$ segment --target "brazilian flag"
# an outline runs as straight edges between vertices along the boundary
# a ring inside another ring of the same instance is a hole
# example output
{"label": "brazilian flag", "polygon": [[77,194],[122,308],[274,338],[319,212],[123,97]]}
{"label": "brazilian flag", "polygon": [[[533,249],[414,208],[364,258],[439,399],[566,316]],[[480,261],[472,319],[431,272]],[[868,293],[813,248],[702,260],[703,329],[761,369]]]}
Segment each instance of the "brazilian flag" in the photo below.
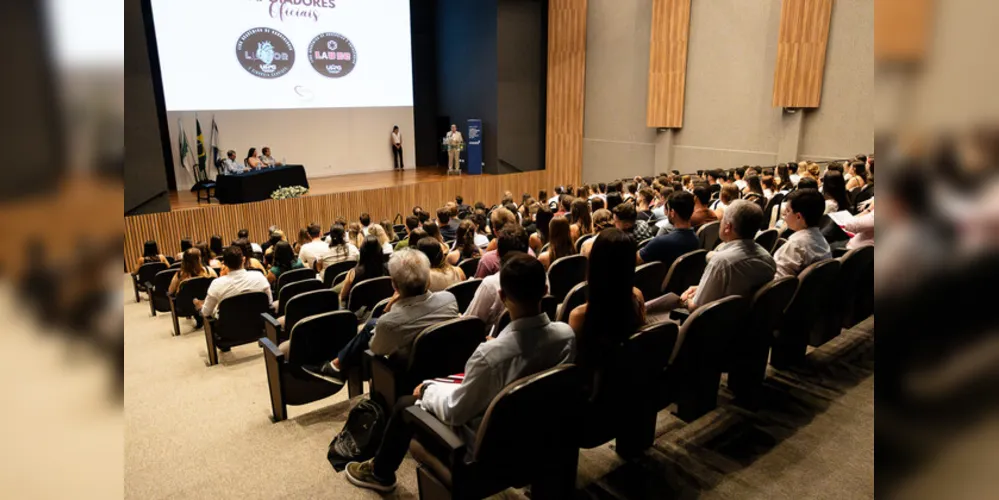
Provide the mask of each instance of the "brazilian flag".
{"label": "brazilian flag", "polygon": [[207,157],[207,153],[203,134],[199,119],[196,118],[197,149],[198,163],[198,170],[196,174],[196,182],[202,182],[207,180],[206,169]]}

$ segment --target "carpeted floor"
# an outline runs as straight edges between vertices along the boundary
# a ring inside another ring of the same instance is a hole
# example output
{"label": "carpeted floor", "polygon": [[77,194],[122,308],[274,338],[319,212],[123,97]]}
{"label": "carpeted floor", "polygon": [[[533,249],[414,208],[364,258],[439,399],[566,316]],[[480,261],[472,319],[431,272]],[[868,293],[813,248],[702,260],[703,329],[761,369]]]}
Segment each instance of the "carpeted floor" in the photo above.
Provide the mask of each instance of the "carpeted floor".
{"label": "carpeted floor", "polygon": [[[170,313],[150,317],[148,303],[135,304],[128,278],[124,277],[125,362],[125,494],[132,499],[202,498],[323,499],[378,498],[375,493],[354,488],[324,459],[329,441],[342,426],[349,408],[346,392],[304,407],[289,407],[289,420],[272,424],[262,352],[254,343],[221,354],[219,366],[208,367],[203,331],[193,331],[193,323],[182,320],[181,337],[173,337]],[[659,414],[656,445],[641,459],[627,463],[616,457],[611,444],[580,452],[578,497],[595,499],[724,498],[754,499],[873,498],[874,492],[874,321],[872,317],[810,354],[808,372],[770,372],[763,406],[754,413],[729,404],[726,388],[719,408],[689,425],[677,419],[667,410]],[[391,498],[417,498],[415,463],[407,458],[398,474],[400,485]],[[526,498],[521,491],[507,490],[499,498]]]}

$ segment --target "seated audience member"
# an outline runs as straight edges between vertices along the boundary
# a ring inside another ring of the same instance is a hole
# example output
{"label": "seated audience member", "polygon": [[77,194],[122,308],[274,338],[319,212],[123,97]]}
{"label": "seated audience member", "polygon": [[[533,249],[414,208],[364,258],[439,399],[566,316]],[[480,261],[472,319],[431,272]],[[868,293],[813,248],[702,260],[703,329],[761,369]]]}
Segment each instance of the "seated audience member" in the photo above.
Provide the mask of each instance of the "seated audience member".
{"label": "seated audience member", "polygon": [[261,151],[263,155],[259,158],[264,167],[269,167],[280,166],[284,164],[275,160],[272,156],[270,147],[264,146]]}
{"label": "seated audience member", "polygon": [[317,272],[323,273],[322,279],[325,279],[325,270],[332,265],[349,260],[357,260],[359,257],[359,251],[354,247],[347,244],[345,231],[342,225],[336,224],[331,227],[328,239],[328,249],[317,261],[316,268]]}
{"label": "seated audience member", "polygon": [[329,246],[322,238],[322,229],[318,224],[313,223],[308,226],[307,230],[311,241],[300,248],[298,255],[304,265],[309,268],[314,268],[317,260],[328,252]]}
{"label": "seated audience member", "polygon": [[832,258],[831,250],[819,227],[825,206],[823,197],[818,191],[811,189],[799,189],[787,196],[787,208],[783,218],[787,227],[795,232],[787,239],[787,242],[773,255],[776,266],[776,277],[789,276],[796,276],[811,264]]}
{"label": "seated audience member", "polygon": [[459,217],[459,213],[457,205],[455,202],[446,202],[445,207],[449,212],[449,226],[451,230],[456,232],[461,220]]}
{"label": "seated audience member", "polygon": [[695,196],[683,191],[672,193],[667,204],[667,216],[673,229],[669,233],[657,236],[643,248],[639,250],[636,261],[637,265],[649,262],[660,261],[668,267],[679,257],[700,247],[699,239],[691,226],[691,218],[695,205]]}
{"label": "seated audience member", "polygon": [[[465,316],[472,316],[480,318],[486,325],[487,331],[491,331],[499,320],[504,310],[504,306],[499,294],[501,282],[499,273],[493,273],[484,278],[465,313]],[[527,237],[522,228],[517,225],[513,225],[505,228],[497,237],[498,245],[496,252],[499,260],[508,259],[516,253],[524,253],[528,252]]]}
{"label": "seated audience member", "polygon": [[245,171],[245,167],[237,161],[236,151],[232,150],[228,150],[226,158],[222,160],[222,172],[227,175],[241,174]]}
{"label": "seated audience member", "polygon": [[395,232],[391,221],[387,219],[380,221],[379,225],[385,230],[394,251],[394,247],[399,241],[399,237]]}
{"label": "seated audience member", "polygon": [[618,206],[622,204],[624,201],[619,192],[609,192],[606,198],[606,208],[613,213],[614,209]]}
{"label": "seated audience member", "polygon": [[344,280],[340,285],[340,299],[345,305],[349,298],[352,287],[356,284],[366,280],[385,276],[388,274],[385,263],[385,259],[381,244],[380,244],[376,236],[370,235],[365,238],[359,252],[359,257],[357,265],[354,269],[350,270]]}
{"label": "seated audience member", "polygon": [[137,264],[139,266],[150,263],[155,263],[157,262],[169,265],[169,262],[166,257],[159,252],[157,241],[151,240],[144,242],[143,256],[139,258]]}
{"label": "seated audience member", "polygon": [[603,197],[599,197],[591,200],[590,203],[591,214],[601,209],[605,209],[606,201]]}
{"label": "seated audience member", "polygon": [[769,201],[774,195],[777,190],[777,185],[775,182],[775,178],[771,175],[764,175],[761,180],[764,194],[765,198]]}
{"label": "seated audience member", "polygon": [[410,234],[416,229],[420,227],[420,222],[417,216],[410,215],[406,217],[405,224],[407,236],[399,241],[393,249],[397,251],[410,246]]}
{"label": "seated audience member", "polygon": [[858,161],[850,164],[849,171],[850,178],[847,183],[846,188],[848,191],[856,188],[863,188],[867,183],[867,172],[866,163]]}
{"label": "seated audience member", "polygon": [[535,216],[535,224],[537,231],[529,235],[529,246],[535,254],[539,254],[543,246],[549,242],[549,238],[550,222],[555,216],[553,212],[546,206],[540,206]]}
{"label": "seated audience member", "polygon": [[610,348],[632,335],[646,322],[644,300],[641,291],[634,287],[635,267],[632,262],[637,249],[637,243],[626,233],[613,227],[600,232],[596,238],[589,258],[587,270],[588,295],[586,304],[577,307],[570,312],[569,323],[579,339],[579,365],[588,370],[599,370],[601,357],[611,352]]}
{"label": "seated audience member", "polygon": [[854,234],[847,244],[846,248],[850,250],[861,247],[874,245],[874,213],[875,207],[873,199],[869,207],[843,226],[843,229]]}
{"label": "seated audience member", "polygon": [[[191,279],[203,277],[216,278],[215,272],[210,268],[204,266],[201,251],[196,248],[191,248],[186,251],[181,261],[182,262],[180,270],[174,276],[169,286],[168,295],[175,296],[179,291],[181,284]],[[196,314],[195,318],[197,328],[203,327],[203,318]]]}
{"label": "seated audience member", "polygon": [[465,275],[461,269],[448,263],[445,256],[436,240],[428,237],[417,242],[417,249],[422,252],[427,256],[430,263],[429,290],[432,292],[437,292],[444,291],[448,286],[465,280]]}
{"label": "seated audience member", "polygon": [[617,206],[613,211],[615,227],[633,236],[637,243],[649,238],[656,236],[657,229],[650,225],[645,221],[637,220],[637,215],[634,204],[626,203]]}
{"label": "seated audience member", "polygon": [[473,208],[468,205],[464,204],[463,196],[457,194],[455,198],[455,203],[457,208],[459,212],[470,211]]}
{"label": "seated audience member", "polygon": [[590,207],[587,200],[580,198],[573,202],[570,214],[570,219],[572,223],[570,227],[570,235],[573,243],[582,236],[593,233],[593,225]]}
{"label": "seated audience member", "polygon": [[550,223],[549,234],[549,245],[548,250],[542,253],[537,257],[547,271],[551,265],[553,263],[560,258],[576,254],[574,243],[571,237],[570,226],[568,220],[564,217],[554,217]]}
{"label": "seated audience member", "polygon": [[793,186],[797,186],[798,183],[801,177],[798,173],[799,165],[792,162],[787,164],[788,178]]}
{"label": "seated audience member", "polygon": [[437,210],[437,223],[440,229],[440,232],[443,240],[449,241],[455,239],[456,233],[451,227],[450,223],[451,221],[451,216],[448,208],[444,207]]}
{"label": "seated audience member", "polygon": [[840,172],[834,170],[828,172],[823,176],[822,183],[822,193],[825,199],[825,209],[824,214],[832,213],[845,210],[852,210],[847,196],[845,180]]}
{"label": "seated audience member", "polygon": [[285,237],[284,232],[275,226],[272,226],[269,232],[270,238],[265,242],[261,245],[261,249],[265,256],[272,247],[281,241],[285,241]]}
{"label": "seated audience member", "polygon": [[361,224],[358,222],[352,222],[347,227],[347,241],[348,245],[352,245],[359,250],[364,241],[366,234],[363,230]]}
{"label": "seated audience member", "polygon": [[207,242],[201,241],[194,246],[201,253],[202,266],[206,268],[217,268],[221,269],[221,262],[212,257],[212,253]]}
{"label": "seated audience member", "polygon": [[279,277],[286,272],[305,268],[303,263],[294,253],[291,245],[286,242],[280,242],[274,247],[273,258],[273,265],[267,273],[267,280],[272,286],[276,286]]}
{"label": "seated audience member", "polygon": [[[239,247],[244,257],[244,260],[242,268],[245,270],[250,270],[255,269],[261,271],[261,275],[266,275],[267,270],[266,270],[261,262],[252,256],[253,255],[252,248],[248,240],[244,239],[241,239],[233,242],[232,246]],[[223,263],[223,266],[220,273],[220,276],[225,276],[232,270]]]}
{"label": "seated audience member", "polygon": [[649,223],[654,223],[656,222],[653,210],[653,206],[655,199],[654,191],[650,188],[644,188],[639,191],[635,201],[637,201],[636,210],[638,220],[645,221]]}
{"label": "seated audience member", "polygon": [[718,220],[718,216],[709,208],[711,192],[706,186],[698,186],[693,191],[694,210],[690,218],[690,224],[695,230],[701,226],[707,223],[713,222]]}
{"label": "seated audience member", "polygon": [[257,292],[265,292],[269,304],[273,302],[271,287],[264,275],[260,273],[248,271],[242,268],[245,259],[240,245],[232,245],[224,252],[223,261],[226,269],[232,269],[228,274],[214,280],[210,286],[204,301],[194,299],[194,305],[201,310],[202,318],[215,318],[219,304],[224,300],[244,293]]}
{"label": "seated audience member", "polygon": [[382,247],[382,250],[385,255],[389,255],[393,252],[394,248],[386,231],[380,224],[372,224],[369,228],[368,234],[377,238]]}
{"label": "seated audience member", "polygon": [[[528,237],[516,220],[515,216],[508,210],[501,208],[493,211],[491,218],[493,230],[496,238],[489,246],[497,249],[486,251],[480,260],[475,277],[478,278],[484,278],[499,272],[502,256],[498,251],[499,238],[503,231],[512,229],[515,225],[519,230],[517,234],[524,235],[525,243],[528,241]],[[534,252],[529,248],[522,250],[534,256]],[[541,225],[541,220],[537,223]]]}
{"label": "seated audience member", "polygon": [[452,251],[447,254],[447,262],[451,265],[458,265],[462,260],[477,257],[481,257],[481,251],[475,242],[476,231],[475,224],[469,220],[465,220],[460,223],[457,231],[455,244]]}
{"label": "seated audience member", "polygon": [[359,219],[359,223],[361,227],[361,233],[365,236],[367,236],[371,223],[371,219],[370,215],[366,212],[360,214]]}
{"label": "seated audience member", "polygon": [[253,253],[262,255],[263,251],[262,246],[258,244],[251,241],[249,231],[246,229],[240,229],[237,234],[237,240],[241,239],[245,239],[250,242],[251,248]]}
{"label": "seated audience member", "polygon": [[733,201],[741,198],[738,188],[733,184],[723,185],[719,195],[719,199],[712,206],[717,220],[721,220],[723,218],[725,210]]}
{"label": "seated audience member", "polygon": [[[601,209],[594,212],[593,216],[594,234],[598,234],[605,229],[612,228],[614,227],[614,216],[608,209]],[[588,257],[596,238],[595,237],[587,240],[582,246],[580,254]]]}
{"label": "seated audience member", "polygon": [[193,244],[190,238],[184,238],[180,240],[180,247],[181,251],[175,257],[175,262],[179,262],[183,260],[184,254],[187,250],[193,248]]}
{"label": "seated audience member", "polygon": [[224,247],[222,237],[218,235],[214,235],[210,237],[209,246],[211,253],[211,257],[220,261],[223,257],[224,251]]}
{"label": "seated audience member", "polygon": [[[364,351],[370,348],[375,354],[385,356],[396,355],[402,358],[407,357],[415,339],[425,328],[447,320],[459,317],[458,307],[454,296],[447,292],[429,292],[430,264],[425,254],[411,247],[393,254],[388,266],[395,293],[386,307],[383,315],[378,318],[372,318],[362,329],[338,354],[337,358],[326,363],[322,366],[307,370],[312,374],[336,383],[343,383],[342,371],[359,365]],[[369,235],[365,247],[375,240]],[[364,258],[364,252],[362,248],[362,263]],[[380,252],[375,253],[381,259]]]}
{"label": "seated audience member", "polygon": [[301,228],[299,230],[297,238],[293,246],[296,255],[300,255],[302,247],[312,241],[307,228]]}
{"label": "seated audience member", "polygon": [[509,384],[519,379],[574,360],[576,343],[573,331],[564,323],[551,322],[541,309],[541,300],[547,290],[545,272],[537,260],[520,253],[506,262],[499,276],[502,287],[501,299],[513,320],[494,339],[479,345],[466,363],[462,384],[425,383],[416,387],[412,397],[405,397],[397,403],[389,420],[380,446],[374,458],[362,463],[348,463],[345,474],[348,481],[357,486],[383,492],[393,491],[396,483],[395,474],[407,452],[413,431],[403,417],[403,411],[416,403],[448,426],[461,428],[459,432],[471,442],[491,401]]}
{"label": "seated audience member", "polygon": [[666,312],[677,307],[684,307],[692,312],[699,306],[731,295],[750,296],[763,285],[772,280],[776,270],[776,265],[771,255],[753,240],[763,221],[763,214],[758,205],[747,200],[735,200],[726,210],[720,225],[719,237],[723,243],[712,255],[698,285],[691,287],[678,297],[672,293],[665,295],[662,304]]}
{"label": "seated audience member", "polygon": [[444,241],[443,237],[440,231],[440,226],[435,222],[432,222],[424,224],[423,229],[429,237],[434,239],[438,242],[442,249],[445,254],[450,250],[447,245]]}
{"label": "seated audience member", "polygon": [[485,248],[489,245],[490,241],[488,230],[487,216],[483,213],[477,213],[472,216],[472,220],[476,226],[475,243],[479,248]]}

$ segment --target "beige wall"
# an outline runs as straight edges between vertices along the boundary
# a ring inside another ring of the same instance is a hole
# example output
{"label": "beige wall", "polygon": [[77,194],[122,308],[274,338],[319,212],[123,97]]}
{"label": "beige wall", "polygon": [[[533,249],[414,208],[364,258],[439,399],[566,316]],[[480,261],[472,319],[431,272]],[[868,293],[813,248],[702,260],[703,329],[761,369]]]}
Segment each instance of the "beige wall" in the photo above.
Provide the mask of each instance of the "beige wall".
{"label": "beige wall", "polygon": [[[834,4],[821,108],[804,111],[804,117],[786,114],[771,105],[781,0],[725,0],[695,1],[692,5],[684,122],[683,129],[658,134],[645,126],[651,0],[628,1],[590,0],[588,16],[583,180],[589,182],[625,176],[651,174],[666,167],[686,172],[712,168],[729,168],[746,164],[767,164],[804,158],[844,157],[873,150],[873,9],[871,0],[837,0]],[[778,158],[778,151],[798,150],[795,158]]]}

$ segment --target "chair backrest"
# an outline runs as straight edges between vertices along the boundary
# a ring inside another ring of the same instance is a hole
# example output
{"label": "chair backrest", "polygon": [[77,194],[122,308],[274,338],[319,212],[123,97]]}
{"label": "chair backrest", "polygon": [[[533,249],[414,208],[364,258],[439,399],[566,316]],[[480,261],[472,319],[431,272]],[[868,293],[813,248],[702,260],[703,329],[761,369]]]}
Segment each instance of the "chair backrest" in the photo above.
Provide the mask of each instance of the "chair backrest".
{"label": "chair backrest", "polygon": [[839,260],[829,259],[811,265],[798,275],[799,282],[796,293],[785,311],[785,324],[791,325],[796,329],[801,329],[807,332],[818,319],[820,307],[828,307],[831,299],[832,301],[840,266]]}
{"label": "chair backrest", "polygon": [[855,313],[866,314],[867,311],[856,311],[858,300],[873,295],[874,246],[865,246],[851,250],[837,260],[840,262],[839,285],[836,296],[833,300],[844,302],[843,319],[847,321],[846,326],[853,326],[853,320],[857,319]]}
{"label": "chair backrest", "polygon": [[458,266],[464,273],[467,278],[474,278],[480,261],[479,257],[465,259],[459,262]]}
{"label": "chair backrest", "polygon": [[335,276],[335,278],[333,279],[331,287],[335,287],[340,284],[344,282],[349,273],[349,271],[344,271]]}
{"label": "chair backrest", "polygon": [[583,402],[581,371],[573,365],[568,364],[558,366],[512,382],[491,401],[477,432],[473,461],[507,468],[516,463],[521,467],[541,463],[551,459],[544,453],[531,453],[535,450],[548,451],[575,447],[578,430],[578,412]]}
{"label": "chair backrest", "polygon": [[203,277],[189,279],[181,283],[175,298],[175,311],[178,317],[193,317],[197,310],[193,303],[193,299],[205,300],[209,287],[215,278]]}
{"label": "chair backrest", "polygon": [[778,329],[784,316],[784,312],[795,294],[798,286],[798,278],[793,276],[785,276],[774,280],[768,283],[755,293],[750,304],[749,326],[752,336],[757,340],[770,339],[774,331]]}
{"label": "chair backrest", "polygon": [[730,296],[698,307],[683,323],[678,340],[670,358],[670,365],[682,369],[716,367],[720,367],[731,340],[744,317],[748,306],[748,300],[738,296]]}
{"label": "chair backrest", "polygon": [[290,301],[299,295],[310,292],[324,289],[323,283],[314,278],[312,279],[293,282],[286,285],[279,292],[280,299],[279,299],[277,312],[279,316],[285,315],[287,306]]}
{"label": "chair backrest", "polygon": [[169,268],[172,269],[177,269],[179,270],[182,266],[183,262],[173,262],[175,263],[171,264]]}
{"label": "chair backrest", "polygon": [[643,248],[649,244],[653,239],[654,238],[647,238],[638,243],[637,247],[639,250]]}
{"label": "chair backrest", "polygon": [[778,238],[775,242],[773,246],[773,248],[771,252],[771,255],[775,254],[783,245],[787,243],[787,239],[783,238]]}
{"label": "chair backrest", "polygon": [[656,261],[643,264],[635,269],[635,287],[641,291],[645,300],[648,301],[659,297],[662,293],[662,287],[667,273],[669,269],[664,263]]}
{"label": "chair backrest", "polygon": [[275,289],[278,293],[277,300],[281,299],[281,291],[289,284],[316,278],[316,274],[314,270],[306,268],[293,270],[282,273],[278,278]]}
{"label": "chair backrest", "polygon": [[853,199],[854,205],[856,206],[868,200],[874,196],[874,184],[869,182],[863,186]]}
{"label": "chair backrest", "polygon": [[711,251],[717,246],[720,241],[719,237],[720,221],[714,221],[702,225],[697,231],[697,236],[700,243],[700,248],[706,250]]}
{"label": "chair backrest", "polygon": [[588,260],[585,256],[579,255],[573,255],[560,258],[550,265],[548,272],[550,288],[550,294],[554,296],[557,301],[562,301],[571,289],[576,285],[586,280],[586,276]]}
{"label": "chair backrest", "polygon": [[698,284],[703,274],[706,267],[706,257],[708,252],[702,249],[690,252],[681,256],[674,261],[664,279],[661,290],[663,294],[671,292],[680,295],[690,287]]}
{"label": "chair backrest", "polygon": [[561,307],[558,311],[556,320],[562,322],[568,322],[571,312],[577,307],[586,303],[588,291],[588,283],[584,282],[578,284],[569,292],[561,303]]}
{"label": "chair backrest", "polygon": [[154,296],[166,299],[169,288],[174,276],[178,274],[179,270],[170,268],[160,272],[155,275],[152,281],[154,288]]}
{"label": "chair backrest", "polygon": [[768,252],[775,252],[774,247],[778,238],[779,234],[776,229],[768,229],[756,235],[755,241]]}
{"label": "chair backrest", "polygon": [[285,316],[285,321],[284,332],[290,332],[299,321],[307,317],[332,312],[339,310],[339,295],[331,290],[324,288],[317,290],[305,292],[296,295],[287,301],[284,312]]}
{"label": "chair backrest", "polygon": [[407,378],[416,382],[437,377],[441,377],[464,372],[465,364],[475,350],[485,339],[485,326],[481,319],[474,317],[462,317],[436,324],[425,329],[415,338],[407,369]]}
{"label": "chair backrest", "polygon": [[219,304],[218,320],[213,331],[223,345],[235,345],[255,341],[265,335],[264,324],[261,314],[269,311],[269,305],[266,293],[262,292],[250,292],[227,298]]}
{"label": "chair backrest", "polygon": [[[764,209],[764,220],[761,225],[760,230],[765,231],[771,227],[772,220],[771,217],[774,209],[782,203],[785,197],[784,193],[775,193],[772,198],[768,201]],[[778,218],[781,216],[778,213]]]}
{"label": "chair backrest", "polygon": [[357,319],[355,315],[347,311],[334,311],[306,317],[297,322],[291,331],[291,341],[288,362],[297,365],[320,365],[336,357],[338,352],[357,334]]}
{"label": "chair backrest", "polygon": [[555,321],[556,316],[559,304],[558,300],[553,296],[549,294],[543,297],[541,303],[542,312],[546,314],[550,321]]}
{"label": "chair backrest", "polygon": [[345,273],[357,266],[357,260],[346,260],[348,261],[338,262],[323,269],[323,283],[326,288],[331,288],[335,285],[334,281],[341,273]]}
{"label": "chair backrest", "polygon": [[593,233],[581,236],[577,239],[575,243],[575,247],[577,254],[581,252],[583,244],[587,241],[595,236]]}
{"label": "chair backrest", "polygon": [[470,279],[463,282],[452,284],[444,290],[453,294],[457,302],[459,311],[462,315],[467,309],[471,302],[477,290],[482,283],[482,279]]}
{"label": "chair backrest", "polygon": [[353,284],[349,294],[348,303],[348,309],[352,312],[357,312],[363,307],[370,310],[380,301],[393,295],[394,290],[391,277],[386,276],[361,281],[363,282]]}
{"label": "chair backrest", "polygon": [[155,277],[158,273],[168,269],[169,266],[161,262],[155,262],[151,263],[147,263],[142,265],[137,272],[137,276],[139,283],[143,285],[148,282],[152,282]]}
{"label": "chair backrest", "polygon": [[547,252],[550,246],[550,243],[545,243],[541,248],[539,254]]}

